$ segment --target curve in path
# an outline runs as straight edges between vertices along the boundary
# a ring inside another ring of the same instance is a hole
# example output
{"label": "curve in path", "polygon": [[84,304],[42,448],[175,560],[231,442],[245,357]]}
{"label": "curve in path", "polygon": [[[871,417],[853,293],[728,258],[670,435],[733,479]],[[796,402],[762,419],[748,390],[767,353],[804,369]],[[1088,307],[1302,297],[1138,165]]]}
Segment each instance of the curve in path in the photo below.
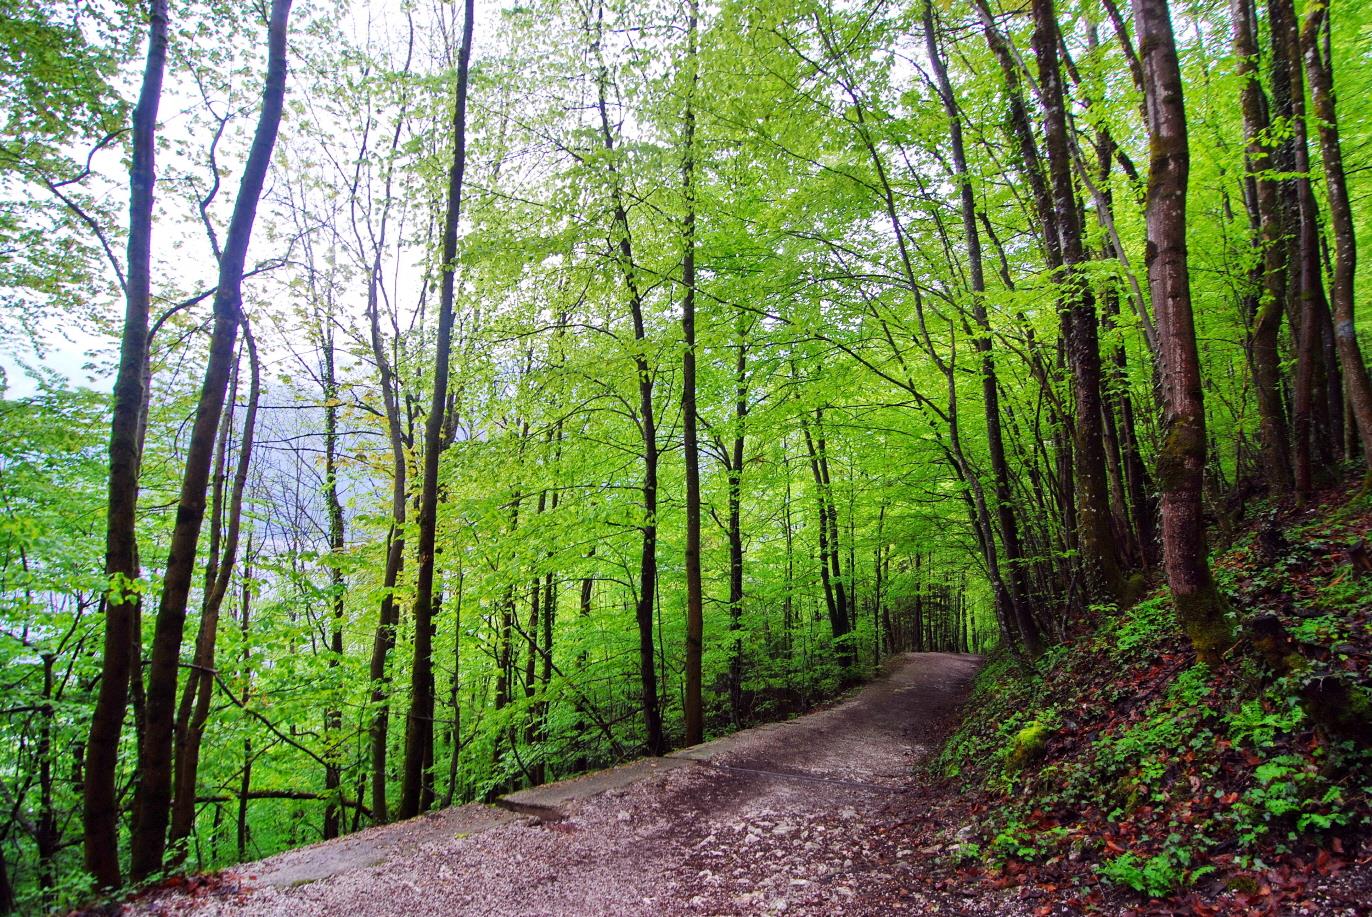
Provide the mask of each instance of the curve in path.
{"label": "curve in path", "polygon": [[863,914],[867,890],[895,880],[918,891],[920,853],[884,835],[886,809],[909,779],[913,764],[936,748],[963,701],[981,660],[973,655],[904,654],[889,663],[886,674],[846,701],[796,720],[750,729],[693,749],[506,796],[503,810],[471,804],[294,851],[238,868],[243,887],[235,893],[198,900],[164,898],[147,903],[160,911],[192,910],[204,914],[432,915]]}

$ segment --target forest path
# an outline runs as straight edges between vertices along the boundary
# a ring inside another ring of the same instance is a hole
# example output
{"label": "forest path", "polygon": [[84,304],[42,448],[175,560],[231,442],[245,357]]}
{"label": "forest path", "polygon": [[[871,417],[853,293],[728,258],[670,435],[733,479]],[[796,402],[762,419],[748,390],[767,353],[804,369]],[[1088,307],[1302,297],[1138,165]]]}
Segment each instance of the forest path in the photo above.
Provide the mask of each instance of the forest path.
{"label": "forest path", "polygon": [[920,653],[892,659],[885,674],[842,703],[794,720],[757,727],[659,759],[650,759],[509,796],[507,810],[469,804],[237,867],[242,889],[197,900],[163,897],[145,902],[154,909],[226,914],[470,915],[817,914],[868,914],[865,890],[873,883],[896,881],[918,893],[919,858],[924,854],[884,837],[885,814],[920,758],[935,750],[966,696],[981,659],[970,655]]}

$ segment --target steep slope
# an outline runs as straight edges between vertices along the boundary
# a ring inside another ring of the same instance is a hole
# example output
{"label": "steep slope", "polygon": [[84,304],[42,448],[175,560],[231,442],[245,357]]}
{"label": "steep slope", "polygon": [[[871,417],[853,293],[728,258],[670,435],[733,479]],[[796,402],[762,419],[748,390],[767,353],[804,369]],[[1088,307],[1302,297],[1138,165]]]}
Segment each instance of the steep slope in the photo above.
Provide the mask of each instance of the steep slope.
{"label": "steep slope", "polygon": [[1244,636],[1215,672],[1197,664],[1173,619],[1167,594],[1160,590],[1124,614],[1099,610],[1099,625],[1047,654],[1031,672],[1007,658],[995,659],[979,677],[965,719],[929,772],[930,781],[911,802],[904,830],[938,857],[930,870],[944,887],[977,891],[991,885],[1011,889],[1040,913],[1362,913],[1372,899],[1369,723],[1367,703],[1372,655],[1372,564],[1367,556],[1372,507],[1341,491],[1315,506],[1263,514],[1217,560],[1216,570]]}

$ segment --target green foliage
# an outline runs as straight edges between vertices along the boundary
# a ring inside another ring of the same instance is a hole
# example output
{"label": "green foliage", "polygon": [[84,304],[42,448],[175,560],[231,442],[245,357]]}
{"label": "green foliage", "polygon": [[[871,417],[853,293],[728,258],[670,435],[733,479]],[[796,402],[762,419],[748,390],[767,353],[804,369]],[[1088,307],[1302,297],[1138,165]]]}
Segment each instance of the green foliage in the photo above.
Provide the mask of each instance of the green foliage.
{"label": "green foliage", "polygon": [[1011,816],[991,841],[988,853],[1002,862],[1008,858],[1031,862],[1046,858],[1070,832],[1063,826],[1044,828],[1029,825],[1015,816]]}
{"label": "green foliage", "polygon": [[1109,651],[1115,660],[1122,662],[1135,662],[1178,633],[1175,614],[1165,593],[1159,593],[1135,604],[1131,608],[1111,615],[1105,619],[1108,623],[1100,632],[1097,638]]}
{"label": "green foliage", "polygon": [[1301,756],[1284,754],[1266,760],[1254,770],[1254,782],[1235,806],[1235,828],[1240,844],[1249,848],[1269,835],[1292,841],[1302,834],[1327,831],[1333,828],[1350,824],[1352,817],[1345,809],[1346,801],[1343,788],[1328,781],[1316,764]]}
{"label": "green foliage", "polygon": [[1190,868],[1195,859],[1178,834],[1170,834],[1166,840],[1160,853],[1150,856],[1143,856],[1127,851],[1099,866],[1099,873],[1108,880],[1130,888],[1151,898],[1165,898],[1214,871],[1213,867]]}
{"label": "green foliage", "polygon": [[1211,734],[1198,728],[1205,713],[1203,704],[1211,692],[1208,667],[1198,664],[1181,673],[1169,688],[1167,696],[1153,705],[1140,720],[1114,736],[1103,736],[1095,742],[1095,767],[1099,778],[1107,781],[1124,779],[1120,786],[1128,788],[1125,805],[1136,803],[1140,794],[1147,793],[1153,800],[1160,800],[1167,791],[1162,778],[1173,756],[1189,749],[1202,750],[1211,740]]}
{"label": "green foliage", "polygon": [[1261,751],[1273,747],[1277,739],[1296,731],[1306,718],[1294,693],[1286,685],[1269,691],[1262,698],[1253,698],[1243,701],[1236,710],[1226,715],[1225,720],[1230,738],[1237,743],[1246,744]]}
{"label": "green foliage", "polygon": [[[1082,571],[1061,474],[1070,457],[1074,381],[1061,364],[1060,290],[1005,122],[1008,92],[973,5],[934,4],[969,156],[966,176],[952,174],[945,106],[908,58],[922,4],[708,3],[690,68],[677,4],[608,3],[593,24],[575,4],[536,0],[480,15],[456,281],[459,304],[438,514],[433,783],[440,801],[465,802],[633,757],[643,746],[640,646],[634,622],[646,517],[640,384],[650,380],[659,429],[652,657],[670,741],[681,740],[685,624],[682,271],[686,208],[694,214],[707,733],[806,711],[878,667],[888,652],[929,644],[992,652],[1001,638],[990,561],[1026,574],[1045,633],[1076,635]],[[452,143],[452,4],[404,5],[405,16],[373,16],[359,4],[297,4],[286,118],[243,304],[268,369],[239,553],[215,636],[215,681],[200,767],[191,866],[210,869],[320,838],[325,805],[341,804],[347,830],[371,823],[372,734],[388,716],[380,785],[394,799],[412,671],[416,483],[434,361],[433,296],[442,272],[432,226],[445,195]],[[138,500],[139,579],[108,581],[102,572],[108,397],[39,384],[36,398],[0,400],[0,660],[13,709],[0,728],[0,776],[14,820],[0,840],[25,908],[79,904],[79,757],[99,672],[102,597],[139,595],[148,646],[204,351],[205,302],[256,102],[260,4],[173,4],[172,50],[159,137],[151,397]],[[1088,846],[1071,814],[1095,807],[1115,821],[1210,789],[1225,741],[1266,763],[1240,798],[1252,839],[1339,827],[1355,791],[1283,758],[1310,726],[1282,683],[1261,695],[1186,666],[1171,600],[1162,592],[1126,608],[1092,606],[1099,630],[1025,661],[996,655],[978,679],[968,717],[936,765],[1004,802],[962,856],[1043,861]],[[118,277],[128,197],[126,131],[145,40],[144,3],[10,0],[0,33],[0,336],[30,364],[73,327],[112,343],[124,316]],[[1244,138],[1226,4],[1174,6],[1193,128],[1187,237],[1215,485],[1251,478],[1259,432],[1249,370],[1254,247],[1243,181]],[[1079,273],[1097,294],[1111,417],[1133,410],[1143,471],[1156,471],[1155,365],[1145,331],[1143,195],[1126,169],[1094,170],[1083,244],[1094,253]],[[1122,162],[1147,163],[1137,88],[1107,29],[1087,42],[1094,4],[1061,4],[1080,136],[1110,137]],[[1309,605],[1293,636],[1328,646],[1355,637],[1368,588],[1341,559],[1313,596],[1292,584],[1292,573],[1334,544],[1315,521],[1282,558],[1218,574],[1225,587],[1267,590]],[[1348,150],[1372,149],[1368,12],[1336,12],[1331,38]],[[1154,895],[1194,882],[1214,820],[1187,847],[1157,832],[1101,868],[1104,877]],[[948,206],[963,185],[984,217],[982,292],[970,289],[969,245]],[[328,543],[324,412],[337,411],[336,486],[345,515],[343,547]],[[225,526],[207,518],[183,641],[185,671],[200,624],[212,542]],[[42,863],[29,825],[46,809],[61,827],[59,853]],[[131,725],[119,750],[121,799],[139,776]],[[990,461],[994,419],[1010,465],[1006,508]],[[829,616],[836,584],[849,597],[852,632],[836,640]],[[224,447],[229,469],[240,445],[246,361]],[[1000,508],[1010,510],[1028,556],[1008,564]],[[731,512],[742,544],[741,600],[731,608]],[[1025,21],[998,19],[1021,54],[1031,49]],[[398,581],[383,581],[389,545],[406,542]],[[1349,169],[1354,200],[1368,200],[1372,169]],[[310,799],[259,798],[238,800],[242,788],[312,794]],[[684,104],[694,101],[695,147],[684,149]],[[1108,507],[1136,529],[1145,505]],[[381,624],[385,597],[399,609],[393,634]],[[376,680],[371,655],[395,639]]]}

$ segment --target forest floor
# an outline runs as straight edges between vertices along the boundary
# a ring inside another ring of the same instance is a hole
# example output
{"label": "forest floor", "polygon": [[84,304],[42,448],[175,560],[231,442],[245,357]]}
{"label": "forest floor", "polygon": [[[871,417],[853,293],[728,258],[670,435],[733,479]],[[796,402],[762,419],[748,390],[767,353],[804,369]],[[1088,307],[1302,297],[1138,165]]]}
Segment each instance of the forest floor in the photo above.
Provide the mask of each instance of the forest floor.
{"label": "forest floor", "polygon": [[[1234,613],[1237,641],[1216,669],[1199,665],[1177,625],[1169,594],[1161,587],[1127,611],[1102,610],[1030,669],[999,653],[982,669],[957,729],[903,797],[907,816],[894,830],[922,845],[940,844],[954,825],[956,844],[924,865],[924,887],[965,890],[976,897],[995,887],[1007,889],[1035,915],[1321,915],[1325,917],[1372,915],[1372,763],[1366,701],[1372,691],[1372,503],[1352,481],[1303,506],[1285,501],[1260,505],[1216,552],[1211,565]],[[1348,718],[1322,727],[1311,718],[1304,690],[1341,683],[1354,699],[1328,708]],[[1273,620],[1289,642],[1277,643],[1286,674],[1274,668],[1257,635],[1271,631]]]}
{"label": "forest floor", "polygon": [[512,795],[507,809],[467,805],[283,854],[206,879],[189,880],[139,899],[132,909],[142,913],[427,915],[851,914],[927,913],[992,914],[1033,913],[1012,890],[926,881],[925,865],[955,843],[959,825],[941,822],[917,834],[909,830],[915,766],[938,750],[957,718],[982,660],[976,656],[924,653],[898,656],[881,677],[841,704],[787,722],[750,729],[682,753]]}

